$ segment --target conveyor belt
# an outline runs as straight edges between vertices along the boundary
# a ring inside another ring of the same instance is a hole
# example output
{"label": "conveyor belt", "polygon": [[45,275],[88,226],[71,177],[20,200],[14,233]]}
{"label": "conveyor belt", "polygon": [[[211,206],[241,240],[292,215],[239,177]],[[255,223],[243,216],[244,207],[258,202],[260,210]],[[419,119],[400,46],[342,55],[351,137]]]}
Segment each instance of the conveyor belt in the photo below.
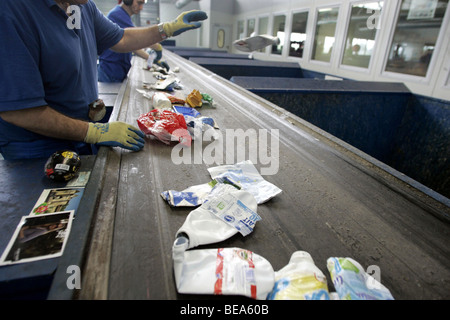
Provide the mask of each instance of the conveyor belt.
{"label": "conveyor belt", "polygon": [[[258,214],[262,217],[251,234],[244,238],[239,234],[226,241],[206,247],[238,247],[250,250],[266,258],[276,271],[287,264],[292,253],[297,250],[309,251],[318,267],[328,276],[329,288],[333,289],[326,266],[326,259],[332,256],[351,257],[366,267],[376,264],[381,270],[381,281],[397,299],[450,299],[450,253],[449,200],[425,188],[417,188],[418,184],[388,167],[289,113],[220,77],[170,52],[165,52],[165,57],[172,68],[180,66],[179,78],[186,94],[195,89],[211,95],[217,104],[215,109],[200,108],[201,115],[214,117],[224,136],[226,129],[256,130],[264,129],[269,133],[279,132],[279,171],[273,175],[264,175],[265,179],[282,189],[282,194],[264,204],[258,205]],[[65,289],[66,266],[73,264],[70,252],[62,256],[50,298],[115,299],[181,299],[202,297],[179,295],[176,290],[173,273],[172,246],[176,232],[180,228],[191,208],[172,208],[159,196],[162,191],[172,189],[179,190],[211,180],[207,168],[218,164],[175,164],[170,157],[173,148],[149,137],[144,150],[136,153],[103,149],[99,156],[106,162],[96,218],[92,223],[93,235],[86,253],[82,290],[75,292]],[[120,105],[113,113],[113,118],[135,124],[138,116],[151,110],[150,101],[135,90],[142,88],[143,81],[154,82],[152,74],[142,69],[144,62],[136,58]],[[249,148],[248,142],[224,151],[224,155],[237,154],[238,148]],[[259,162],[254,165],[260,170],[269,166]]]}

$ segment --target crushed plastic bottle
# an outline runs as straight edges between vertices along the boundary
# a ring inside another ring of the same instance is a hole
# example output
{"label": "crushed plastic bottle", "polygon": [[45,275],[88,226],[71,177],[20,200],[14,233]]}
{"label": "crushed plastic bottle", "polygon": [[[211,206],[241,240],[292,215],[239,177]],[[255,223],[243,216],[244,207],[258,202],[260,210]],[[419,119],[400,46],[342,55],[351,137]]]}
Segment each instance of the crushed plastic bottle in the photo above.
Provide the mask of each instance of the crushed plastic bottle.
{"label": "crushed plastic bottle", "polygon": [[172,251],[174,264],[174,274],[178,293],[186,294],[241,295],[260,300],[265,299],[268,293],[272,288],[274,283],[274,272],[270,263],[264,258],[250,251],[239,248],[228,248],[193,250],[186,250],[189,246],[189,238],[185,235],[180,235],[174,243]]}
{"label": "crushed plastic bottle", "polygon": [[190,212],[181,228],[177,231],[176,238],[181,234],[185,234],[189,239],[189,249],[201,245],[215,243],[228,239],[239,232],[244,236],[252,232],[256,222],[261,219],[256,212],[257,208],[257,204],[254,198],[249,192],[241,190],[237,190],[232,185],[220,184],[215,187],[219,187],[223,190],[214,194],[198,208]]}
{"label": "crushed plastic bottle", "polygon": [[255,198],[258,204],[261,204],[280,194],[282,190],[262,177],[250,159],[240,162],[233,165],[224,165],[213,167],[207,169],[213,179],[221,177],[226,177],[240,184],[243,189],[251,193]]}
{"label": "crushed plastic bottle", "polygon": [[358,262],[350,258],[342,258],[332,257],[327,260],[327,267],[330,273],[335,288],[340,300],[392,300],[394,299],[389,290],[373,277],[367,274]]}
{"label": "crushed plastic bottle", "polygon": [[172,107],[172,103],[166,94],[162,92],[157,92],[153,94],[152,99],[152,104],[155,109],[171,109]]}
{"label": "crushed plastic bottle", "polygon": [[[226,178],[218,178],[211,181],[207,183],[193,186],[187,188],[182,191],[171,190],[163,191],[161,194],[162,197],[170,206],[177,207],[185,206],[190,207],[195,207],[200,205],[204,203],[208,198],[216,195],[221,192],[240,190],[241,188],[238,184],[225,177]],[[227,188],[219,184],[229,185],[234,188]]]}
{"label": "crushed plastic bottle", "polygon": [[288,264],[284,267],[275,273],[275,284],[273,289],[269,294],[267,298],[269,300],[330,300],[330,296],[328,290],[326,278],[320,269],[315,265],[310,253],[303,251],[295,251],[292,255]]}

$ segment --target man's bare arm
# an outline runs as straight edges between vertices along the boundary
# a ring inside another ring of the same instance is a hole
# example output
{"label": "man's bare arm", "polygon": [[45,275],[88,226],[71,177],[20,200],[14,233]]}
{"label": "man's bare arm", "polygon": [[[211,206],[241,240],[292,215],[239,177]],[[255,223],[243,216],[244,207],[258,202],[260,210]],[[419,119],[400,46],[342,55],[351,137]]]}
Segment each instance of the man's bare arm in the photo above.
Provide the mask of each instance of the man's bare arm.
{"label": "man's bare arm", "polygon": [[149,55],[145,50],[141,49],[139,50],[135,50],[134,53],[138,56],[146,60],[149,58]]}
{"label": "man's bare arm", "polygon": [[140,49],[151,46],[162,41],[163,40],[159,32],[158,26],[154,26],[146,27],[138,27],[128,28],[124,29],[124,34],[122,38],[115,46],[111,47],[112,50],[117,52],[122,53],[139,50]]}
{"label": "man's bare arm", "polygon": [[60,113],[48,106],[43,106],[34,108],[4,112],[0,112],[0,117],[5,121],[33,132],[49,137],[95,144],[114,147],[121,147],[130,150],[137,151],[143,148],[145,143],[144,135],[139,129],[124,122],[98,123],[90,123],[68,117]]}
{"label": "man's bare arm", "polygon": [[41,106],[39,107],[10,111],[0,112],[0,117],[5,121],[38,134],[39,134],[49,137],[75,141],[84,141],[89,126],[88,122],[71,118],[60,113],[48,106]]}

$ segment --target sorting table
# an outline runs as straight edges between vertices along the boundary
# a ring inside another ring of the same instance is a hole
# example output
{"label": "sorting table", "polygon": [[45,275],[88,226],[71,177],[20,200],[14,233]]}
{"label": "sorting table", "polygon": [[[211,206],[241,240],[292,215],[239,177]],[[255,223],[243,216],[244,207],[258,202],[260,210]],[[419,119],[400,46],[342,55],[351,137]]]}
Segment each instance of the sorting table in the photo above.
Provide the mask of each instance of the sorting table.
{"label": "sorting table", "polygon": [[[166,51],[165,57],[170,66],[181,68],[177,75],[186,95],[195,89],[213,96],[216,108],[198,108],[202,115],[214,117],[224,140],[227,134],[239,132],[255,132],[258,138],[256,148],[265,137],[269,147],[262,149],[254,164],[260,172],[273,170],[262,177],[282,189],[282,193],[264,204],[258,205],[258,213],[261,217],[252,233],[245,237],[238,234],[225,241],[199,248],[237,247],[253,251],[267,259],[276,271],[287,264],[292,253],[298,250],[309,251],[317,266],[327,275],[330,291],[334,289],[325,265],[328,257],[351,257],[366,268],[374,265],[379,267],[382,282],[397,299],[449,299],[450,293],[449,200],[290,113],[192,62]],[[101,148],[97,156],[92,175],[85,192],[92,195],[90,211],[79,212],[73,228],[87,233],[82,237],[71,236],[56,272],[48,299],[178,299],[215,298],[177,294],[173,272],[172,247],[177,230],[181,227],[192,208],[172,208],[159,195],[166,190],[182,190],[211,180],[207,168],[239,161],[239,151],[248,150],[256,143],[250,139],[236,139],[233,145],[224,144],[222,163],[205,163],[202,157],[209,143],[204,140],[202,148],[195,148],[197,141],[193,141],[191,163],[176,164],[173,145],[168,145],[148,136],[144,149],[138,153],[119,149]],[[121,89],[111,119],[135,124],[138,117],[152,109],[150,101],[135,89],[142,89],[143,82],[155,82],[152,73],[143,69],[144,61],[135,58],[128,80]],[[69,265],[79,265],[82,271],[82,289],[68,289],[66,283],[68,275],[66,270]],[[194,158],[194,150],[200,150],[200,158]],[[278,136],[278,144],[271,141]]]}

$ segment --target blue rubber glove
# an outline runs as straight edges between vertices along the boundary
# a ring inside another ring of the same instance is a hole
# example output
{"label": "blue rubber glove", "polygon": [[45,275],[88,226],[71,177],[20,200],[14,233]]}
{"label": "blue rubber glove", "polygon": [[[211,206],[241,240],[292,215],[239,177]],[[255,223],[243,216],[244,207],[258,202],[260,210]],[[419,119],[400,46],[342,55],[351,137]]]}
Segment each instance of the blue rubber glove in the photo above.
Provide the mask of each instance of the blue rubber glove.
{"label": "blue rubber glove", "polygon": [[208,18],[207,14],[203,11],[195,10],[185,12],[181,13],[175,20],[171,22],[167,22],[163,24],[163,28],[165,33],[168,37],[176,36],[186,31],[199,28],[202,24],[198,21],[206,20]]}
{"label": "blue rubber glove", "polygon": [[96,144],[101,146],[122,147],[122,148],[134,151],[138,151],[142,149],[145,143],[144,138],[145,134],[135,127],[123,122],[112,122],[110,123],[89,123],[88,131],[84,141],[91,144]]}

